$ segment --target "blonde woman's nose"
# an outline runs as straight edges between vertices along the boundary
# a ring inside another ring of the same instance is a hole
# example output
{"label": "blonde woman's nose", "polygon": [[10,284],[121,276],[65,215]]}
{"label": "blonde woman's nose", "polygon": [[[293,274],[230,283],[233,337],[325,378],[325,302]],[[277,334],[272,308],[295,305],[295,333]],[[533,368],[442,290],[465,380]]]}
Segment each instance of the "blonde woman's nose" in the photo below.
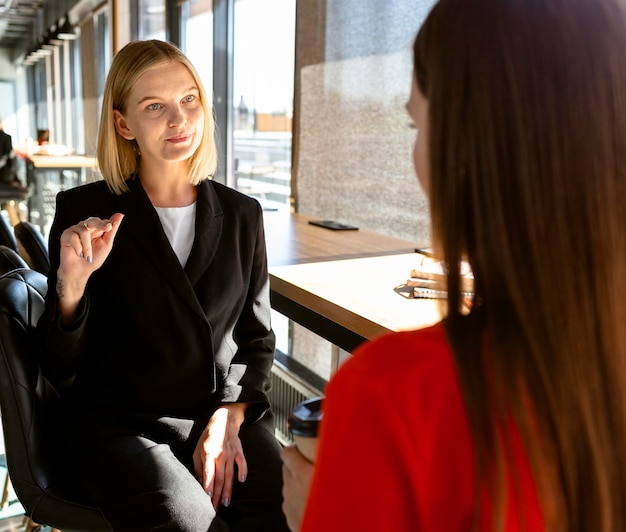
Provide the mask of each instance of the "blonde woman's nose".
{"label": "blonde woman's nose", "polygon": [[182,109],[177,107],[172,109],[169,118],[169,127],[179,127],[183,125],[187,122],[186,116]]}

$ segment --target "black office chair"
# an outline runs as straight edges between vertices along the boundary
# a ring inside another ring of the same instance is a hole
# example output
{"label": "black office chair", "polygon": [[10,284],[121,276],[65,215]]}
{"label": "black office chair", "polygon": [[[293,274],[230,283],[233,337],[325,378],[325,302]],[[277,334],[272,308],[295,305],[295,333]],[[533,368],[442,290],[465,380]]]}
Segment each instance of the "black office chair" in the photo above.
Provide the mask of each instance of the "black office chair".
{"label": "black office chair", "polygon": [[19,254],[21,255],[31,268],[47,276],[50,268],[50,263],[47,242],[39,230],[33,223],[26,221],[19,221],[13,228]]}
{"label": "black office chair", "polygon": [[38,365],[34,335],[34,328],[43,311],[47,282],[44,274],[28,269],[19,269],[0,276],[0,404],[8,470],[14,490],[28,517],[34,522],[65,531],[111,531],[110,527],[100,511],[96,508],[72,485],[64,474],[54,448],[56,440],[53,427],[48,423],[50,410],[59,398],[57,390],[41,373]]}
{"label": "black office chair", "polygon": [[28,264],[24,260],[15,250],[7,246],[0,244],[0,276],[11,271],[22,268],[29,268]]}

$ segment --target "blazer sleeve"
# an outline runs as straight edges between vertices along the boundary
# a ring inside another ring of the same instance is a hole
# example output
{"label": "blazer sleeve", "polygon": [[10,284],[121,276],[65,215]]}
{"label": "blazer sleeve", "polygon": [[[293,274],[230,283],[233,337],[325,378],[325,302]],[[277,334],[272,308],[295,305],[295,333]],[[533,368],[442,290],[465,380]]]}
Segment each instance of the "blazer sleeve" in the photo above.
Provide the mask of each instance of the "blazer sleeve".
{"label": "blazer sleeve", "polygon": [[222,393],[222,402],[227,403],[231,402],[250,403],[247,418],[259,419],[269,407],[270,374],[274,359],[275,335],[271,327],[271,314],[269,280],[262,209],[258,202],[253,202],[256,206],[256,235],[253,242],[253,257],[248,290],[242,312],[234,328],[233,337],[237,345],[237,350],[228,370]]}

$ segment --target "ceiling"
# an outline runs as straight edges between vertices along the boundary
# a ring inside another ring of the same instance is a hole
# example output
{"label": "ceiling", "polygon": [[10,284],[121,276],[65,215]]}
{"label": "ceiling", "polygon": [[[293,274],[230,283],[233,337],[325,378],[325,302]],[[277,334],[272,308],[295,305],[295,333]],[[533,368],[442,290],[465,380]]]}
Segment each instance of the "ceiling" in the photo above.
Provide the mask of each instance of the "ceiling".
{"label": "ceiling", "polygon": [[25,42],[30,42],[32,35],[32,28],[36,19],[36,15],[40,8],[47,3],[47,0],[0,0],[0,46],[10,48],[15,48],[20,46]]}

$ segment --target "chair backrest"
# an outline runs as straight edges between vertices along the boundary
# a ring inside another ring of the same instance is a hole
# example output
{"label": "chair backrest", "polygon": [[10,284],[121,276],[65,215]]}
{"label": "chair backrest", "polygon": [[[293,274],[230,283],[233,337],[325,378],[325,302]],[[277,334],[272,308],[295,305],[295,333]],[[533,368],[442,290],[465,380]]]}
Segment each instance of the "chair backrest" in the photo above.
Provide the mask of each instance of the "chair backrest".
{"label": "chair backrest", "polygon": [[29,265],[33,269],[47,276],[50,268],[50,263],[47,242],[36,226],[30,222],[26,221],[19,221],[13,228],[17,244],[17,248],[19,253]]}
{"label": "chair backrest", "polygon": [[47,280],[43,274],[29,269],[19,269],[0,276],[0,405],[8,470],[14,490],[27,515],[35,522],[65,531],[103,531],[111,529],[99,510],[90,505],[89,501],[74,487],[59,465],[59,456],[56,451],[55,427],[49,422],[51,410],[58,401],[59,396],[53,385],[43,377],[39,369],[35,328],[44,308],[44,299],[47,288]]}
{"label": "chair backrest", "polygon": [[0,182],[0,202],[12,200],[17,201],[25,201],[30,195],[30,191],[28,187],[23,186],[16,175],[12,174],[10,178],[12,180],[8,183],[4,182]]}
{"label": "chair backrest", "polygon": [[16,251],[18,250],[17,241],[13,229],[2,214],[0,212],[0,244],[8,247]]}
{"label": "chair backrest", "polygon": [[19,268],[29,268],[28,264],[24,260],[14,249],[4,245],[0,245],[0,275],[4,275],[4,274]]}

